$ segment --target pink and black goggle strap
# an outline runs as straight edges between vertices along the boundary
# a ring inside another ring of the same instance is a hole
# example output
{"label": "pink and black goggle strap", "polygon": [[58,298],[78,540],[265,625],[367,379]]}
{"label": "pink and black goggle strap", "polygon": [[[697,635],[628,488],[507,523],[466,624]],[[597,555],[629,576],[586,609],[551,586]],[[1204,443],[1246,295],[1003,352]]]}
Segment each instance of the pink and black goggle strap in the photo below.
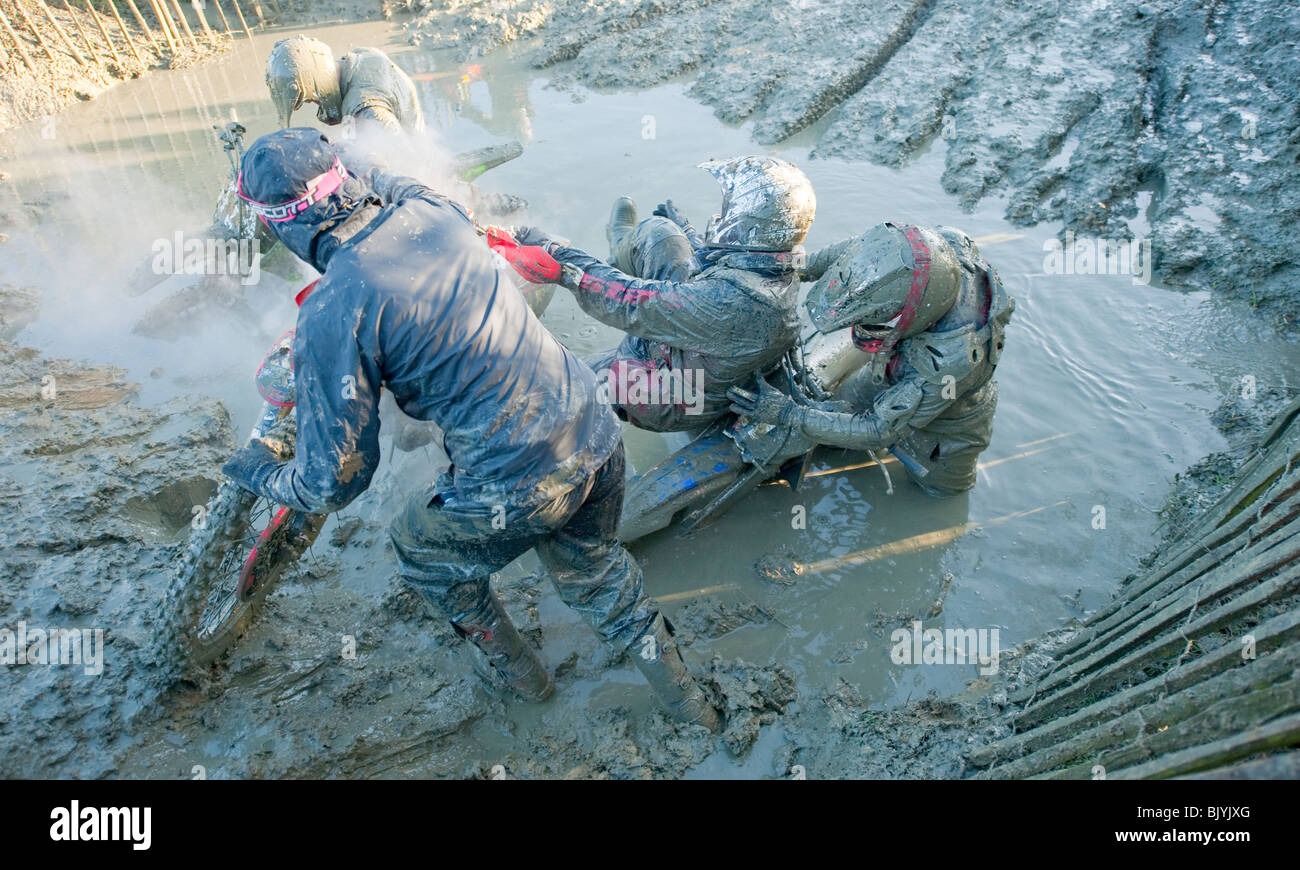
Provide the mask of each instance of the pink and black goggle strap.
{"label": "pink and black goggle strap", "polygon": [[250,210],[259,217],[268,222],[282,222],[293,220],[298,215],[336,191],[349,176],[337,156],[331,169],[307,182],[307,192],[297,199],[282,204],[269,204],[259,202],[244,194],[241,171],[238,181],[237,191],[241,199],[248,203]]}

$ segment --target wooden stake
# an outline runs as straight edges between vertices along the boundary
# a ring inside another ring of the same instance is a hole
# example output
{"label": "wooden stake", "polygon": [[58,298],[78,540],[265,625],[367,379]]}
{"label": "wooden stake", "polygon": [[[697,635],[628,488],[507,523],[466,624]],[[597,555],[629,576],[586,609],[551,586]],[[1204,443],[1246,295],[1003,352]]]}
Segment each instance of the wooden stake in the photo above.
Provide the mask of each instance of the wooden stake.
{"label": "wooden stake", "polygon": [[121,59],[116,50],[107,30],[104,26],[100,16],[94,9],[89,0],[84,0],[92,18],[95,22],[115,62],[120,70],[124,67]]}
{"label": "wooden stake", "polygon": [[227,35],[233,36],[234,35],[229,21],[221,5],[220,0],[213,0],[215,6],[218,12]]}
{"label": "wooden stake", "polygon": [[165,8],[159,0],[149,0],[152,10],[173,55],[179,54],[180,46],[173,24],[170,20]]}
{"label": "wooden stake", "polygon": [[2,7],[0,7],[0,22],[15,44],[19,53],[29,70],[35,74],[36,68],[22,40],[14,30],[7,16]]}
{"label": "wooden stake", "polygon": [[103,70],[103,64],[98,54],[94,49],[87,36],[85,30],[70,3],[70,0],[64,0],[64,8],[72,19],[87,53],[101,70]]}
{"label": "wooden stake", "polygon": [[210,40],[216,38],[208,23],[198,0],[190,0],[190,4],[204,29],[205,33]]}
{"label": "wooden stake", "polygon": [[180,5],[179,0],[171,0],[171,1],[181,25],[189,39],[196,52],[199,48],[197,40],[186,19]]}
{"label": "wooden stake", "polygon": [[105,0],[107,3],[120,30],[124,36],[131,51],[137,61],[141,66],[145,65],[143,60],[128,29],[126,27],[119,13],[113,0]]}
{"label": "wooden stake", "polygon": [[70,52],[84,67],[89,65],[85,58],[72,42],[66,33],[56,20],[46,4],[43,0],[34,0],[37,4],[49,22]]}
{"label": "wooden stake", "polygon": [[139,25],[146,35],[156,53],[161,56],[162,50],[160,46],[134,0],[126,0]]}
{"label": "wooden stake", "polygon": [[26,24],[36,36],[38,42],[50,60],[55,61],[56,59],[50,47],[44,38],[42,34],[30,17],[24,5],[21,0],[14,0],[15,4]]}
{"label": "wooden stake", "polygon": [[252,35],[239,4],[238,0],[231,0],[247,38],[251,40],[252,39]]}

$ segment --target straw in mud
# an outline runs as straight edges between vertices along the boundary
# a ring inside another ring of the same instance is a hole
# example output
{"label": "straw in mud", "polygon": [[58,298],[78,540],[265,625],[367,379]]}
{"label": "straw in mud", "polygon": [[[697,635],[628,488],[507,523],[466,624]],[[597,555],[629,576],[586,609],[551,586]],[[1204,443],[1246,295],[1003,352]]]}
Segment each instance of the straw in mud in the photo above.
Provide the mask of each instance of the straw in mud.
{"label": "straw in mud", "polygon": [[35,74],[36,68],[22,40],[14,30],[3,8],[0,6],[0,23],[13,41],[19,53],[29,70]]}

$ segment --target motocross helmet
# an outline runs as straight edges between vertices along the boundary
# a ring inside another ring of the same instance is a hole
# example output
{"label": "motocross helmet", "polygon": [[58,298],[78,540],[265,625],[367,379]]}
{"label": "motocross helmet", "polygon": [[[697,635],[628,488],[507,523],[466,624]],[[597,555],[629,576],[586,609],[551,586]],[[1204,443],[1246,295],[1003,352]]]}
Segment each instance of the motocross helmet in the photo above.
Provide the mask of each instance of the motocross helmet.
{"label": "motocross helmet", "polygon": [[266,74],[266,82],[283,128],[289,126],[292,113],[306,102],[316,102],[318,120],[328,125],[336,125],[342,122],[342,98],[338,66],[329,47],[319,40],[302,34],[278,41],[269,56]]}
{"label": "motocross helmet", "polygon": [[866,352],[889,354],[898,343],[931,327],[955,304],[961,287],[962,271],[956,255],[944,238],[927,228],[885,222],[854,240],[809,291],[805,304],[810,320],[823,334],[851,326],[855,343]]}
{"label": "motocross helmet", "polygon": [[790,251],[802,243],[813,221],[816,208],[816,200],[812,185],[806,175],[793,164],[777,158],[761,156],[745,156],[724,160],[710,160],[698,165],[717,179],[723,190],[721,213],[711,218],[705,233],[706,247],[736,250],[781,252]]}
{"label": "motocross helmet", "polygon": [[310,128],[290,128],[265,135],[257,140],[243,156],[238,184],[239,196],[279,241],[297,256],[321,271],[323,267],[316,259],[316,243],[324,234],[347,218],[353,211],[371,201],[379,202],[364,184],[349,175],[333,146],[320,131]]}

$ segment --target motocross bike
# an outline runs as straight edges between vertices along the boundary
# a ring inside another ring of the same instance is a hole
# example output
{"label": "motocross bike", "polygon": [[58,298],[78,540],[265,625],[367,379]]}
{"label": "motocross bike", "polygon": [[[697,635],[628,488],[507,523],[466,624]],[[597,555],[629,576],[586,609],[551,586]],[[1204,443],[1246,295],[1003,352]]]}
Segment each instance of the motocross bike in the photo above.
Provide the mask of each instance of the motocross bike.
{"label": "motocross bike", "polygon": [[[627,543],[677,523],[679,532],[685,536],[708,525],[756,487],[769,479],[782,478],[795,490],[799,488],[817,445],[797,431],[728,415],[700,432],[687,444],[629,482],[618,536]],[[820,335],[791,351],[770,375],[773,385],[805,406],[834,400],[849,377],[866,365],[872,357],[854,345],[847,329],[829,336]],[[929,470],[896,446],[886,450],[916,477],[924,477]],[[872,451],[866,451],[884,473],[890,495],[894,488],[885,463]]]}

